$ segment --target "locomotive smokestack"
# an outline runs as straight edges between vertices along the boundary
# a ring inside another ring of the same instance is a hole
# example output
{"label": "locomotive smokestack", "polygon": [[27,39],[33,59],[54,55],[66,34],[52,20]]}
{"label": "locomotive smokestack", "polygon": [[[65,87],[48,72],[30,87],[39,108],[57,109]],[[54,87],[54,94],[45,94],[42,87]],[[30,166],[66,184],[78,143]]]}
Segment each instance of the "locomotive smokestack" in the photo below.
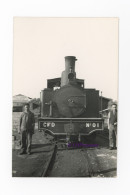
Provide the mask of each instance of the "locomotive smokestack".
{"label": "locomotive smokestack", "polygon": [[75,71],[75,61],[77,61],[76,57],[74,56],[66,56],[65,59],[65,68],[68,72],[71,68],[73,71],[74,73]]}
{"label": "locomotive smokestack", "polygon": [[65,59],[65,71],[62,72],[61,81],[61,86],[67,85],[69,82],[73,80],[73,82],[76,78],[75,67],[75,61],[77,61],[76,57],[74,56],[66,56]]}

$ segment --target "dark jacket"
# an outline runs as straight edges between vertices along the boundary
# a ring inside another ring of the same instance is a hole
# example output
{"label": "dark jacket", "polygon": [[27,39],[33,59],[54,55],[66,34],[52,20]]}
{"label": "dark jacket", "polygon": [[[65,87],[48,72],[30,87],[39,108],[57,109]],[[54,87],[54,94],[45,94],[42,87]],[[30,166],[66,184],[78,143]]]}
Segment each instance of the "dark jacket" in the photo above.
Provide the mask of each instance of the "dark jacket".
{"label": "dark jacket", "polygon": [[109,124],[114,125],[114,123],[117,123],[117,110],[114,115],[113,111],[110,111],[109,116]]}
{"label": "dark jacket", "polygon": [[34,115],[30,110],[28,113],[24,112],[21,114],[20,121],[19,130],[22,131],[32,132],[33,134],[34,130],[35,120]]}

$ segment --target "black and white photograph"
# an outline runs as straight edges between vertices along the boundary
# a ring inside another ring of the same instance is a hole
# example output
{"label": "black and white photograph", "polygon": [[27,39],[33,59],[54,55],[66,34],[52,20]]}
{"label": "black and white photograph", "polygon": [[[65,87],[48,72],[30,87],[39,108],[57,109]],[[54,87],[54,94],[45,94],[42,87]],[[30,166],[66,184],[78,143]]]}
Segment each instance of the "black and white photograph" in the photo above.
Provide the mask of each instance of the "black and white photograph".
{"label": "black and white photograph", "polygon": [[130,47],[130,0],[124,0],[24,0],[20,1],[16,0],[6,0],[0,2],[0,22],[1,26],[0,35],[0,85],[0,100],[1,104],[0,115],[1,122],[0,127],[1,132],[0,147],[1,160],[0,161],[0,185],[0,194],[5,195],[24,195],[22,194],[35,195],[43,194],[52,195],[68,195],[72,194],[79,195],[108,195],[112,194],[117,195],[130,194],[129,181],[130,167],[129,116],[130,106],[129,102],[130,96],[129,84],[130,76],[130,59],[129,55]]}
{"label": "black and white photograph", "polygon": [[12,177],[60,177],[113,178],[118,177],[117,170],[118,131],[118,50],[119,18],[115,17],[110,18],[98,17],[100,18],[74,17],[61,17],[57,18],[53,17],[14,17],[13,22],[13,81],[12,114]]}

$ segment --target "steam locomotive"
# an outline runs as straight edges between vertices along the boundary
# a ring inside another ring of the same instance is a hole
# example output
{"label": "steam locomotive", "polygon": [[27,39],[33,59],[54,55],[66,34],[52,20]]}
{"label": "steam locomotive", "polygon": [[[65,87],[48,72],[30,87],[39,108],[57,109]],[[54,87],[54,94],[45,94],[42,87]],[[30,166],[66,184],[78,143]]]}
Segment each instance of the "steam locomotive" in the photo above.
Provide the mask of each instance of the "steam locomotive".
{"label": "steam locomotive", "polygon": [[81,141],[82,137],[90,135],[99,130],[103,130],[103,123],[104,123],[103,119],[99,117],[99,112],[100,108],[99,101],[99,91],[95,89],[84,88],[84,79],[76,79],[75,64],[77,60],[75,56],[65,56],[65,69],[62,73],[61,78],[47,79],[47,88],[43,89],[40,93],[41,107],[40,116],[38,119],[38,126],[39,130],[43,130],[46,133],[52,135],[56,139],[64,139],[69,140],[74,137]]}

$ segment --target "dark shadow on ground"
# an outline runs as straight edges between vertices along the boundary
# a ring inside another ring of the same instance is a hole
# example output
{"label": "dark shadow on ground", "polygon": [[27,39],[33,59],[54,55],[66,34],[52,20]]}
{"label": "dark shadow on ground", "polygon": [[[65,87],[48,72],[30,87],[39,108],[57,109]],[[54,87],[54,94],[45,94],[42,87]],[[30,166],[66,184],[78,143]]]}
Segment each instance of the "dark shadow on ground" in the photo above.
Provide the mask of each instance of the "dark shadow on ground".
{"label": "dark shadow on ground", "polygon": [[38,148],[42,148],[46,146],[51,146],[53,144],[48,143],[46,144],[32,144],[31,148],[33,149]]}
{"label": "dark shadow on ground", "polygon": [[117,168],[110,168],[112,169],[105,170],[98,172],[98,174],[109,173],[107,172],[117,171]]}

